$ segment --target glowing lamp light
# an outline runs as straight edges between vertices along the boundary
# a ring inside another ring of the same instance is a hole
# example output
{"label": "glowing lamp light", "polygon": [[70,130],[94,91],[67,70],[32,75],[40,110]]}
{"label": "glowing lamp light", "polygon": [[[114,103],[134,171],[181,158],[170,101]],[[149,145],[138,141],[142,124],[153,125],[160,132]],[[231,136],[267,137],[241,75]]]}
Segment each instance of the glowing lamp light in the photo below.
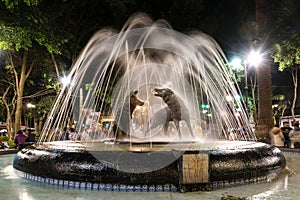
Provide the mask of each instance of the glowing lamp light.
{"label": "glowing lamp light", "polygon": [[29,102],[26,106],[28,107],[26,108],[35,108],[36,106],[30,103]]}
{"label": "glowing lamp light", "polygon": [[229,95],[226,96],[226,101],[229,102],[233,101],[233,97]]}
{"label": "glowing lamp light", "polygon": [[62,81],[63,86],[66,86],[70,84],[71,83],[71,79],[68,75],[67,77],[65,76],[61,78],[61,83]]}
{"label": "glowing lamp light", "polygon": [[227,115],[227,112],[223,111],[221,111],[221,116],[223,116],[223,117]]}
{"label": "glowing lamp light", "polygon": [[241,100],[241,96],[239,95],[237,95],[233,98],[237,101],[240,101]]}
{"label": "glowing lamp light", "polygon": [[206,109],[207,109],[211,107],[207,104],[201,104],[201,108]]}
{"label": "glowing lamp light", "polygon": [[254,66],[257,67],[262,60],[262,56],[259,52],[255,51],[251,51],[249,55],[248,56],[247,61],[249,64]]}
{"label": "glowing lamp light", "polygon": [[243,68],[242,64],[242,60],[240,58],[236,57],[230,62],[230,66],[231,65],[233,69],[239,69]]}

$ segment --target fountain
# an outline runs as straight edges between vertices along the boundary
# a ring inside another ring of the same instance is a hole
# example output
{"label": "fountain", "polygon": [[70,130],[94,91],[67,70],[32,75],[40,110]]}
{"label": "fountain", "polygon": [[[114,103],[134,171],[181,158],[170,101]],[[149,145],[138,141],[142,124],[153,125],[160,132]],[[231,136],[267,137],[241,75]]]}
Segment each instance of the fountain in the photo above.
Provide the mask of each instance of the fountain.
{"label": "fountain", "polygon": [[[136,14],[130,18],[119,33],[111,29],[100,30],[91,39],[70,71],[71,83],[63,88],[56,101],[45,125],[38,143],[24,148],[15,157],[13,166],[26,178],[40,182],[63,186],[104,190],[147,191],[190,191],[270,180],[276,177],[285,166],[285,158],[278,148],[262,143],[256,142],[256,138],[250,126],[242,101],[234,98],[230,101],[225,97],[237,97],[240,93],[236,83],[228,71],[226,65],[227,61],[220,47],[210,36],[199,32],[193,32],[187,35],[172,30],[167,22],[162,20],[154,22],[145,14]],[[75,133],[70,133],[72,140],[57,141],[62,128],[73,126],[77,129]]]}

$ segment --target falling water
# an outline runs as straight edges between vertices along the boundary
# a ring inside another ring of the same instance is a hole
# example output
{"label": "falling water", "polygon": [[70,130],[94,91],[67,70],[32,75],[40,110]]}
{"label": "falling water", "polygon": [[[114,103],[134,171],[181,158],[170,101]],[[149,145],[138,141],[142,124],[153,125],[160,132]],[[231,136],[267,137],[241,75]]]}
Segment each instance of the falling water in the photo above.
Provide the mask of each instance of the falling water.
{"label": "falling water", "polygon": [[[121,140],[132,142],[185,141],[204,141],[210,139],[230,139],[257,140],[251,130],[243,103],[238,98],[228,102],[227,97],[236,97],[241,95],[234,78],[228,72],[226,65],[227,61],[222,50],[212,37],[200,32],[194,32],[187,34],[183,34],[171,29],[169,24],[165,21],[161,20],[154,22],[147,16],[142,14],[138,14],[131,17],[120,32],[110,29],[102,29],[93,36],[85,47],[70,71],[69,75],[72,80],[69,85],[63,87],[43,129],[40,142],[57,140],[57,134],[65,127],[73,125],[78,135],[77,140],[82,142],[111,141],[117,142],[113,129],[114,124],[126,133],[126,138]],[[181,138],[173,122],[171,122],[166,133],[163,128],[168,118],[166,111],[168,107],[162,98],[155,96],[155,88],[166,88],[171,89],[180,103],[181,113],[187,112],[191,122],[192,134],[188,128],[188,124],[184,120],[180,122]],[[130,95],[137,90],[137,99],[144,103],[142,106],[137,106],[131,116],[129,111]],[[247,134],[242,134],[238,131],[243,125],[247,130]],[[107,128],[104,123],[108,118],[115,122],[109,123]],[[150,128],[154,122],[157,126]]]}

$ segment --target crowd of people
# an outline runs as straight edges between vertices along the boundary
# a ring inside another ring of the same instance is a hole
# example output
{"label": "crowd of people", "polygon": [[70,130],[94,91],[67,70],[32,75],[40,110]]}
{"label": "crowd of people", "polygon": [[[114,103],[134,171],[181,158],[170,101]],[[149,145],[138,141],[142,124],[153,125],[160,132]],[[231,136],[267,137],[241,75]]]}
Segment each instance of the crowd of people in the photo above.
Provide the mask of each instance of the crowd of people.
{"label": "crowd of people", "polygon": [[35,134],[32,133],[31,130],[27,129],[23,130],[19,130],[16,135],[14,141],[15,146],[13,147],[17,148],[21,145],[25,143],[25,142],[29,143],[36,142],[35,139]]}
{"label": "crowd of people", "polygon": [[62,140],[80,141],[90,141],[99,139],[103,139],[109,137],[109,135],[108,130],[100,128],[96,129],[85,129],[84,131],[78,132],[73,128],[72,127],[70,128],[65,127],[62,132],[58,132],[59,135],[57,136],[55,140],[64,141]]}
{"label": "crowd of people", "polygon": [[[291,148],[292,146],[295,148],[300,148],[300,126],[298,121],[294,123],[294,128],[290,127],[288,123],[284,123],[281,129],[277,123],[271,130],[269,135],[271,140],[270,143],[275,146],[280,147]],[[76,132],[74,128],[69,128],[65,127],[58,135],[57,140],[73,140],[73,141],[77,140],[81,140],[85,141],[87,140],[101,138],[105,135],[107,138],[107,132],[100,131],[102,133],[98,133],[99,131],[88,131],[80,134]],[[15,148],[17,148],[21,145],[25,143],[29,143],[36,142],[35,138],[35,134],[33,134],[29,128],[24,130],[19,130],[16,135],[14,139]],[[241,129],[244,131],[238,130],[239,134],[229,135],[230,140],[236,140],[237,135],[242,136],[246,129]],[[3,143],[0,138],[0,148],[8,148],[7,144]],[[291,144],[293,140],[293,145]],[[244,138],[238,138],[243,139]]]}
{"label": "crowd of people", "polygon": [[[16,134],[15,138],[14,139],[14,148],[19,148],[22,144],[27,143],[31,143],[36,142],[35,138],[35,134],[32,133],[31,130],[27,129],[23,130],[19,130]],[[7,143],[2,141],[0,137],[0,149],[5,149],[9,148],[8,144]]]}
{"label": "crowd of people", "polygon": [[284,122],[283,127],[279,128],[279,125],[277,124],[272,128],[270,132],[271,144],[276,146],[279,147],[291,148],[292,146],[292,141],[296,141],[296,142],[293,143],[294,148],[300,148],[300,140],[298,141],[297,141],[297,137],[300,137],[300,130],[299,123],[297,120],[294,124],[294,128],[290,127],[289,124],[290,123],[285,123]]}

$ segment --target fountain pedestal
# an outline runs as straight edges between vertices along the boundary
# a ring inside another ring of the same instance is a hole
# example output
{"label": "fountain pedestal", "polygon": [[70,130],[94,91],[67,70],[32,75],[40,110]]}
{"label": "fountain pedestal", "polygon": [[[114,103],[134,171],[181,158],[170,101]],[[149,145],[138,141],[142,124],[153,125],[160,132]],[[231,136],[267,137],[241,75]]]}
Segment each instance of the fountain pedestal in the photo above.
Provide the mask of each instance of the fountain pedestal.
{"label": "fountain pedestal", "polygon": [[115,188],[123,187],[146,188],[171,188],[176,188],[181,192],[213,189],[214,188],[271,180],[277,176],[285,167],[286,161],[281,151],[277,148],[263,143],[243,142],[235,142],[234,147],[229,143],[224,141],[216,144],[214,149],[208,150],[200,150],[200,143],[192,143],[184,150],[182,144],[178,143],[170,145],[162,149],[160,143],[152,146],[153,151],[149,151],[149,145],[145,144],[139,144],[130,146],[126,145],[116,145],[113,150],[107,147],[107,144],[97,144],[97,146],[87,150],[77,143],[65,143],[57,142],[47,143],[37,146],[30,146],[19,151],[14,160],[14,168],[25,173],[24,177],[37,177],[36,180],[43,179],[54,179],[56,183],[70,181],[76,185],[80,185],[83,183],[90,186],[95,184],[99,185],[103,184]]}

